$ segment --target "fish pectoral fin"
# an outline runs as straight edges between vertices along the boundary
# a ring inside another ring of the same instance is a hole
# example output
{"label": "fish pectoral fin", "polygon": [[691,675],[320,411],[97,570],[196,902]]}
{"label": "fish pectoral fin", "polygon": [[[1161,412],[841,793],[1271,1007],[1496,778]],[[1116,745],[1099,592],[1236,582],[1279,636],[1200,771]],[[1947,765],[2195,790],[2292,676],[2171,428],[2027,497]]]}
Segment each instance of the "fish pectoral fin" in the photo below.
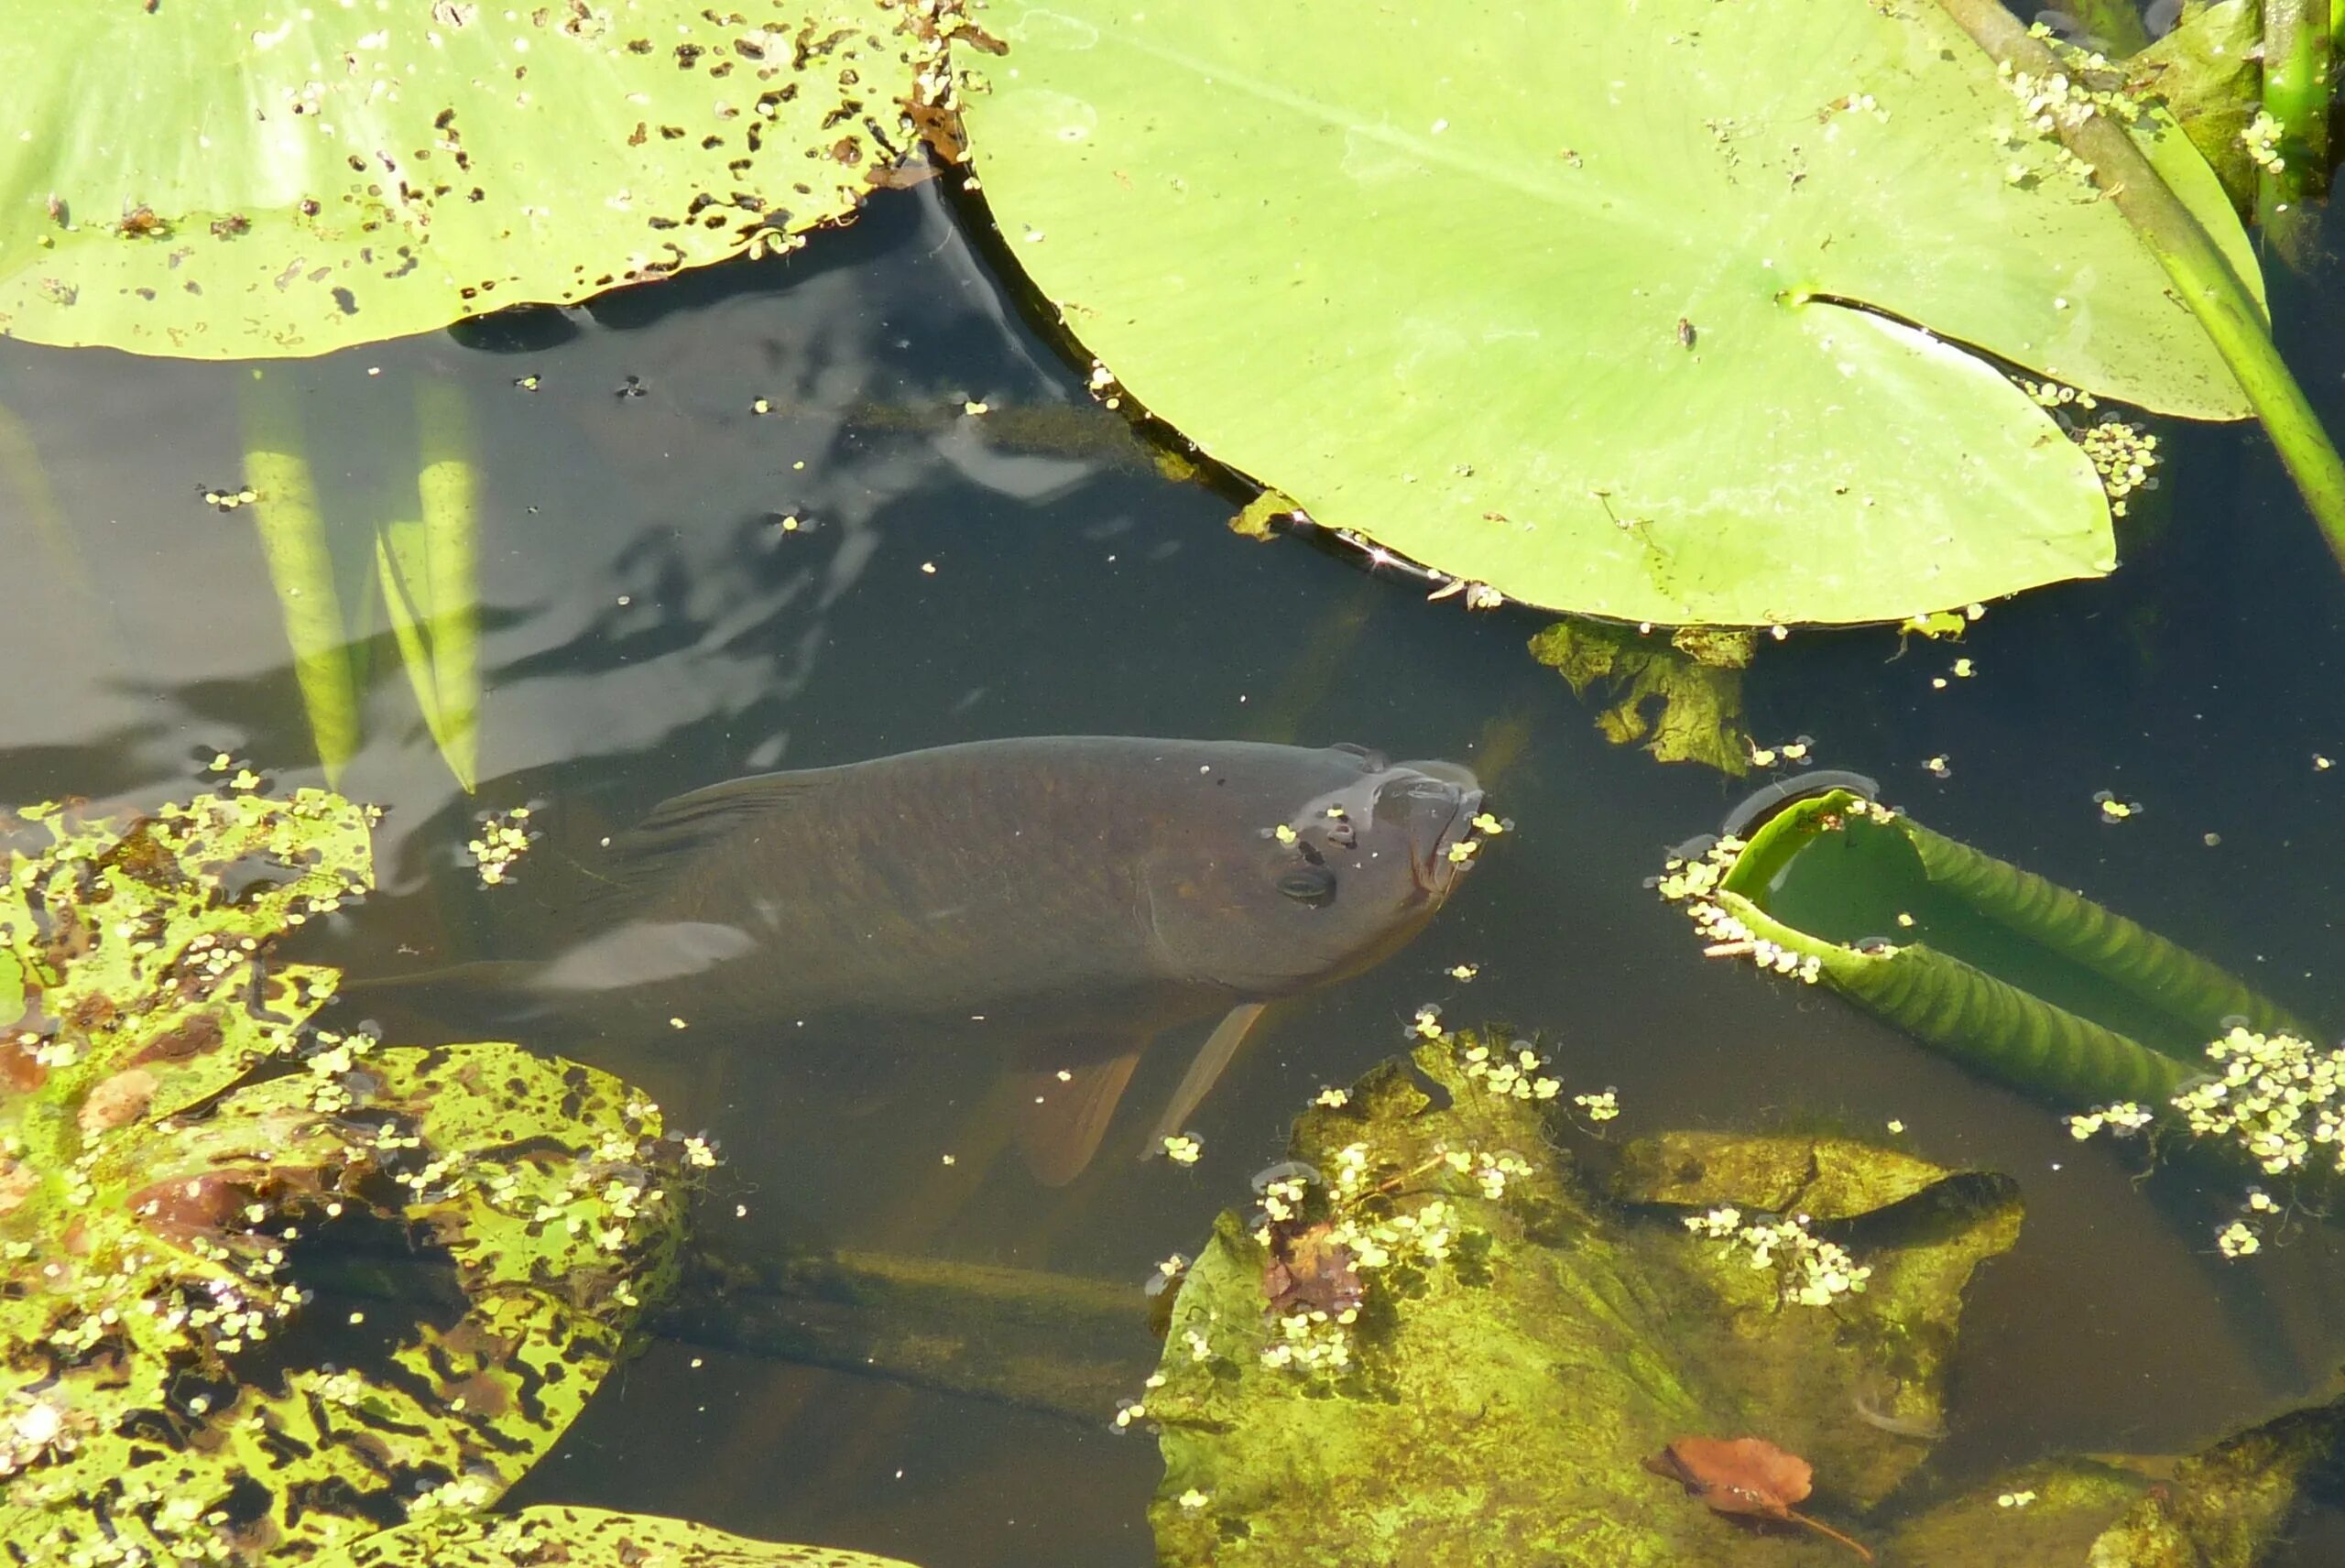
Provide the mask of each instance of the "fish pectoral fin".
{"label": "fish pectoral fin", "polygon": [[1137,1044],[1120,1055],[1063,1070],[1030,1070],[1018,1074],[1020,1094],[1015,1136],[1022,1158],[1032,1176],[1048,1186],[1064,1185],[1089,1164],[1105,1135],[1140,1056]]}
{"label": "fish pectoral fin", "polygon": [[1162,1152],[1165,1139],[1184,1131],[1188,1120],[1222,1075],[1267,1007],[1267,1003],[1243,1003],[1226,1015],[1201,1047],[1146,1140],[1141,1155],[1143,1160]]}

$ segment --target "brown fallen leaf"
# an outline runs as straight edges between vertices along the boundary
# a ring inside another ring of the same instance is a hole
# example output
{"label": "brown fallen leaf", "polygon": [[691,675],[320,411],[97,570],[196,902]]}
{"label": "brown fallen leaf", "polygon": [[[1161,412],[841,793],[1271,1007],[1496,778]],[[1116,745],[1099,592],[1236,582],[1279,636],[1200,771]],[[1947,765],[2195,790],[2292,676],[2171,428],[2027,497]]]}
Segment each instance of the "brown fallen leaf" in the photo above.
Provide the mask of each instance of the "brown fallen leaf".
{"label": "brown fallen leaf", "polygon": [[1873,1553],[1860,1542],[1793,1508],[1811,1492],[1812,1466],[1804,1459],[1762,1439],[1747,1437],[1727,1440],[1688,1435],[1674,1440],[1659,1454],[1643,1460],[1645,1469],[1676,1482],[1716,1513],[1796,1524],[1840,1543],[1870,1563]]}

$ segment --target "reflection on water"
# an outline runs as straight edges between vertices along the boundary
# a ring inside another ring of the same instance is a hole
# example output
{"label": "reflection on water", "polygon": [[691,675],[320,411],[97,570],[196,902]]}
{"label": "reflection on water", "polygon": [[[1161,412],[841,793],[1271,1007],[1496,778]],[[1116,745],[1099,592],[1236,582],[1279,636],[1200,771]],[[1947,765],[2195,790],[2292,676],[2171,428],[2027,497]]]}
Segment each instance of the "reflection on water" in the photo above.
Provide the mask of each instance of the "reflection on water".
{"label": "reflection on water", "polygon": [[[1206,1151],[1194,1170],[1109,1158],[1055,1192],[1005,1160],[996,1061],[879,1040],[861,1052],[805,1053],[780,1023],[725,1047],[690,1029],[613,1038],[560,1016],[529,1024],[533,1043],[583,1051],[690,1105],[731,1154],[707,1211],[717,1242],[741,1255],[839,1240],[1131,1280],[1134,1358],[1148,1356],[1138,1284],[1168,1251],[1193,1248],[1306,1097],[1394,1050],[1421,1002],[1543,1032],[1575,1087],[1619,1087],[1626,1129],[1901,1119],[1931,1158],[2013,1174],[2029,1203],[2023,1237],[1975,1288],[1942,1469],[1956,1475],[2052,1450],[2179,1450],[2315,1379],[2335,1358],[2337,1268],[2326,1232],[2243,1269],[2212,1258],[2206,1205],[2178,1184],[2136,1192],[2121,1158],[1820,994],[1700,962],[1677,917],[1640,889],[1662,855],[1748,789],[1606,746],[1555,677],[1523,656],[1535,616],[1468,614],[1301,547],[1230,538],[1222,498],[1160,476],[986,278],[932,190],[887,196],[855,226],[783,261],[732,266],[566,313],[346,354],[300,369],[319,485],[353,533],[351,572],[390,487],[411,483],[413,381],[443,377],[467,395],[483,475],[480,797],[455,792],[380,626],[367,626],[361,745],[344,788],[391,808],[379,844],[386,890],[310,943],[360,975],[554,949],[602,844],[665,799],[725,779],[1005,735],[1129,734],[1376,746],[1472,764],[1519,825],[1422,940],[1353,981],[1275,1006],[1194,1122]],[[2165,516],[2136,516],[2120,576],[1994,606],[1960,649],[1978,674],[1938,685],[1956,652],[1882,632],[1803,637],[1762,652],[1750,687],[1755,734],[1817,737],[1811,763],[1863,769],[1936,829],[2091,894],[2333,1028],[2344,768],[2316,771],[2314,755],[2345,756],[2336,576],[2268,453],[2250,432],[2172,430]],[[41,528],[21,477],[1,489],[12,614],[0,619],[0,798],[186,795],[220,749],[300,783],[312,751],[250,519],[205,507],[198,492],[238,478],[237,369],[0,345],[0,397],[41,457],[60,528]],[[942,1564],[1146,1563],[1149,1443],[954,1397],[663,1344],[624,1370],[527,1490]],[[509,885],[484,889],[461,858],[476,811],[528,803],[547,833]],[[2314,397],[2341,429],[2338,302],[2285,299]],[[1161,1105],[1205,1023],[1140,1062],[1130,1094]],[[2091,796],[2107,788],[2148,808],[2132,822],[2101,825]],[[398,1022],[498,1034],[493,1017]]]}

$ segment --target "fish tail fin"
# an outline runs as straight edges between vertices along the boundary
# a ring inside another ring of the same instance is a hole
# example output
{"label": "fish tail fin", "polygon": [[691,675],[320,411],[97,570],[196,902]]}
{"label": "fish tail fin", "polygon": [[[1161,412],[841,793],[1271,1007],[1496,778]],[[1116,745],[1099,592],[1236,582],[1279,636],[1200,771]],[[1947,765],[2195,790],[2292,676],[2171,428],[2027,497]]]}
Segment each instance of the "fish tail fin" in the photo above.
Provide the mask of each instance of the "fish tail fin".
{"label": "fish tail fin", "polygon": [[1036,1180],[1049,1186],[1064,1186],[1087,1167],[1102,1140],[1140,1057],[1137,1045],[1120,1055],[1060,1072],[1035,1070],[1019,1074],[1020,1100],[1015,1135],[1023,1161]]}

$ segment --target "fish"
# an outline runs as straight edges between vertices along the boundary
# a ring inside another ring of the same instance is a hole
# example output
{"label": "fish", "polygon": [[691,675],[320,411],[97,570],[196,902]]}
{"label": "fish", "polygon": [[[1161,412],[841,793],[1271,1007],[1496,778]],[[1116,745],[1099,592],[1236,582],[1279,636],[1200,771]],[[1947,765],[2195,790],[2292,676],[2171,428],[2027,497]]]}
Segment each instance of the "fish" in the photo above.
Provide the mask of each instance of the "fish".
{"label": "fish", "polygon": [[1020,1083],[1017,1143],[1037,1179],[1063,1185],[1091,1162],[1147,1043],[1183,1023],[1222,1018],[1158,1123],[1178,1128],[1269,1004],[1363,974],[1410,942],[1471,867],[1483,793],[1470,768],[1443,761],[1393,761],[1369,748],[1118,736],[1025,736],[947,746],[825,768],[740,778],[673,798],[608,844],[586,937],[542,963],[464,965],[442,975],[485,971],[544,1008],[634,1019],[657,1039],[671,1018],[780,1041],[817,1021],[1004,1051]]}

